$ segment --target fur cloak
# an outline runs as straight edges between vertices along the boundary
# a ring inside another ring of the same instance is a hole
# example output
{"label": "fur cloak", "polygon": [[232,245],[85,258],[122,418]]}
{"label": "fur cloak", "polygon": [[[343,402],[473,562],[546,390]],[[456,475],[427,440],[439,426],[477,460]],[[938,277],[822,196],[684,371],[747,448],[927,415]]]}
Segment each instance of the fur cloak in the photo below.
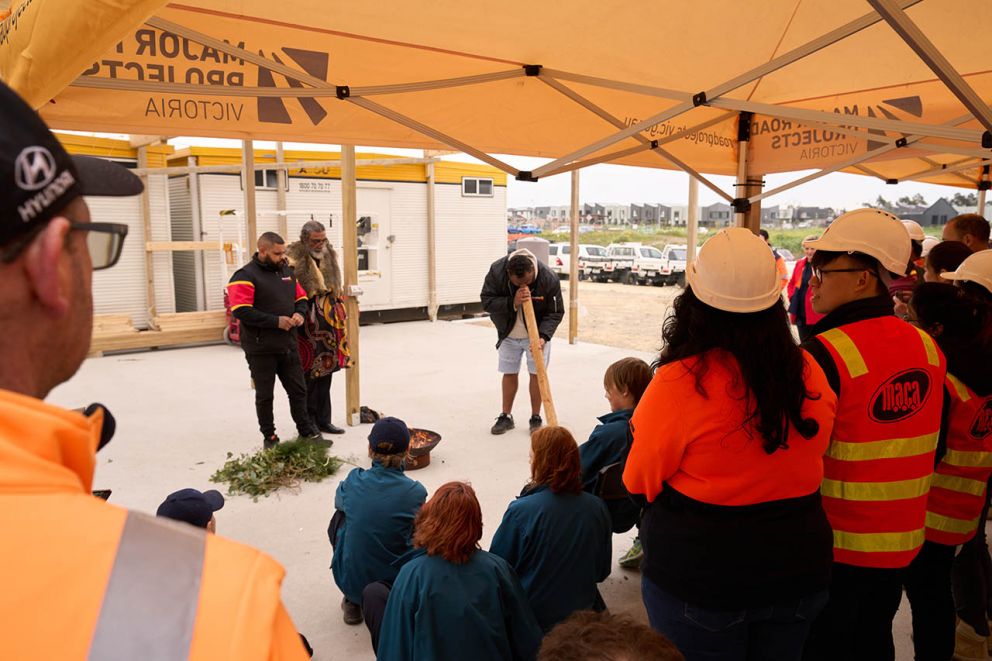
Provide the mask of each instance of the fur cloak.
{"label": "fur cloak", "polygon": [[297,280],[310,299],[316,295],[328,293],[339,299],[342,295],[342,279],[336,252],[329,244],[325,244],[322,250],[319,269],[316,261],[311,255],[309,248],[298,240],[287,247],[287,257],[294,270]]}

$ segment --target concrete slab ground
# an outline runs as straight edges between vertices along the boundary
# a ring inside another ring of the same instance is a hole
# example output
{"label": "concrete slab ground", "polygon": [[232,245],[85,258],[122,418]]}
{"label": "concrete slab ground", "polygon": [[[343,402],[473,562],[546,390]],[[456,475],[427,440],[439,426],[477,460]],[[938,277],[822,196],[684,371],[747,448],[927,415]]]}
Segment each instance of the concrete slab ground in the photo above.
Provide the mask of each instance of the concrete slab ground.
{"label": "concrete slab ground", "polygon": [[[215,488],[208,478],[233,453],[254,451],[260,446],[247,367],[240,349],[223,345],[102,357],[87,360],[77,376],[53,392],[48,401],[73,408],[99,400],[115,414],[118,426],[114,441],[100,453],[94,488],[113,488],[112,503],[152,514],[167,493],[184,487]],[[419,322],[364,327],[361,336],[362,404],[443,435],[428,467],[410,474],[430,491],[450,480],[470,480],[478,493],[484,517],[483,549],[487,547],[505,509],[529,476],[526,390],[519,393],[514,411],[518,428],[502,436],[491,436],[488,430],[500,409],[494,330],[460,322]],[[276,558],[288,570],[281,594],[296,624],[314,645],[316,659],[373,659],[366,627],[348,627],[341,622],[340,595],[329,573],[330,549],[326,534],[337,484],[351,467],[346,465],[336,477],[254,502],[246,496],[230,497],[218,517],[218,533],[261,549]],[[565,340],[555,339],[549,375],[560,420],[582,443],[608,406],[603,395],[602,376],[609,363],[631,354],[650,360],[650,354],[594,344],[568,345]],[[647,621],[639,593],[639,574],[616,567],[601,589],[609,607]],[[332,453],[366,467],[367,424],[336,437]],[[281,437],[295,436],[285,396],[277,386],[275,415]],[[907,618],[901,611],[897,628],[898,659],[912,659]],[[344,409],[344,377],[336,375],[331,394],[336,412]],[[618,558],[629,548],[633,533],[614,536],[614,556]],[[334,422],[344,427],[343,415],[336,414]]]}

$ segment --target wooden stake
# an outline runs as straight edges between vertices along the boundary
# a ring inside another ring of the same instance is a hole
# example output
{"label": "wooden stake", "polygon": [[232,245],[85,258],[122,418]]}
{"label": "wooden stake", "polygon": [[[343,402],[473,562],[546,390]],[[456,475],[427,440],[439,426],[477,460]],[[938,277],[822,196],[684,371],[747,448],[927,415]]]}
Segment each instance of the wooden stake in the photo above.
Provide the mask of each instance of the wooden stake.
{"label": "wooden stake", "polygon": [[253,140],[243,140],[243,151],[242,174],[244,185],[245,217],[247,222],[246,229],[246,251],[249,258],[256,249],[258,239],[254,169],[254,153]]}
{"label": "wooden stake", "polygon": [[428,281],[428,313],[430,321],[436,321],[439,307],[437,288],[436,233],[435,180],[435,167],[433,162],[426,163],[427,195],[427,259]]}
{"label": "wooden stake", "polygon": [[[287,243],[291,243],[294,240],[288,236],[288,217],[286,213],[287,206],[286,199],[288,176],[288,171],[280,168],[276,171],[277,177],[277,188],[276,192],[277,204],[277,211],[283,212],[278,217],[278,231]],[[284,162],[283,146],[283,142],[276,142],[276,162]]]}
{"label": "wooden stake", "polygon": [[531,350],[536,367],[539,386],[545,414],[549,425],[555,426],[559,424],[551,393],[550,385],[544,360],[543,350],[541,349],[535,313],[533,307],[533,303],[527,299],[521,306],[525,316],[525,320],[528,333]]}
{"label": "wooden stake", "polygon": [[351,288],[358,286],[357,200],[355,149],[353,145],[342,145],[341,159],[342,163],[341,177],[342,193],[343,253],[345,306],[347,314],[347,334],[351,355],[352,367],[346,371],[346,424],[351,427],[360,424],[360,394],[359,303]]}
{"label": "wooden stake", "polygon": [[569,343],[575,345],[578,339],[578,299],[579,277],[579,244],[578,240],[579,230],[579,170],[573,170],[571,180],[570,238],[569,294]]}
{"label": "wooden stake", "polygon": [[686,264],[688,269],[688,265],[695,261],[697,250],[697,237],[699,210],[698,197],[699,183],[692,175],[689,175],[688,210],[688,218],[686,219],[687,235],[687,251]]}
{"label": "wooden stake", "polygon": [[[156,322],[157,310],[155,290],[154,263],[155,255],[146,249],[145,256],[146,292],[146,308],[148,312],[148,320],[149,326],[153,331],[158,329]],[[148,174],[141,177],[144,189],[141,195],[141,209],[145,243],[152,241],[152,228],[150,202],[149,181]],[[137,149],[137,158],[138,166],[142,168],[148,168],[148,161],[147,146],[142,146]]]}

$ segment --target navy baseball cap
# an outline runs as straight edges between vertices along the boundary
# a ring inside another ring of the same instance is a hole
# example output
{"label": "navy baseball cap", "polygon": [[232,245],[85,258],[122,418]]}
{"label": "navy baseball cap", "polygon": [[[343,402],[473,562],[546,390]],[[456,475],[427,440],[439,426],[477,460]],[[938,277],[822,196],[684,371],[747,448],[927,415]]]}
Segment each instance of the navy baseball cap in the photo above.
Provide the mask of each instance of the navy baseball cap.
{"label": "navy baseball cap", "polygon": [[100,196],[132,196],[142,192],[143,185],[140,179],[121,165],[104,159],[84,156],[70,156],[37,113],[4,83],[0,81],[0,245],[34,230],[39,230],[72,200],[83,195]]}
{"label": "navy baseball cap", "polygon": [[410,443],[410,432],[405,422],[395,417],[383,417],[374,423],[368,438],[370,449],[379,454],[398,454],[406,451]]}
{"label": "navy baseball cap", "polygon": [[214,513],[224,507],[224,497],[216,490],[210,490],[203,492],[190,488],[171,493],[158,508],[156,514],[162,517],[186,522],[197,527],[206,528]]}

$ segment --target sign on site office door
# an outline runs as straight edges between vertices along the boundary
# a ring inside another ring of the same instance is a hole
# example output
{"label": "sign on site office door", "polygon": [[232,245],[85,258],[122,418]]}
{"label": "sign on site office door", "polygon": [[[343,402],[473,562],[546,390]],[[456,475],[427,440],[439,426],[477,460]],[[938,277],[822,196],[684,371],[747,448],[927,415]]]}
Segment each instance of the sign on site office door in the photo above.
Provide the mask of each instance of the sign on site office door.
{"label": "sign on site office door", "polygon": [[357,191],[359,272],[359,283],[363,290],[360,302],[362,309],[388,309],[392,302],[392,242],[390,215],[390,190],[359,187]]}

